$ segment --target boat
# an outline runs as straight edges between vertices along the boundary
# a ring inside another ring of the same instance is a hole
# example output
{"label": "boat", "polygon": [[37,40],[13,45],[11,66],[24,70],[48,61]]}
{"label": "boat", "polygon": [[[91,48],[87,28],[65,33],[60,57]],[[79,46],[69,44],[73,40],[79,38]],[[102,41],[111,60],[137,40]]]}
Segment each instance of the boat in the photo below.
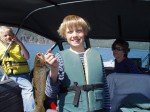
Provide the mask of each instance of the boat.
{"label": "boat", "polygon": [[[35,33],[53,41],[55,43],[51,50],[53,50],[57,47],[60,51],[65,49],[64,45],[67,45],[66,41],[59,37],[57,30],[59,25],[64,17],[65,16],[71,14],[75,14],[85,18],[88,20],[92,28],[92,30],[86,39],[85,44],[87,48],[94,47],[105,47],[109,48],[111,47],[110,43],[115,39],[123,39],[129,42],[131,49],[143,49],[148,51],[147,55],[143,59],[135,58],[134,59],[137,64],[141,63],[146,60],[146,66],[140,66],[145,73],[150,75],[150,17],[149,13],[150,9],[150,0],[0,0],[0,25],[8,25],[17,28],[16,35],[18,34],[21,29],[23,29]],[[111,73],[113,68],[111,59],[106,65],[105,69],[107,73]],[[110,64],[112,66],[107,66]],[[6,85],[8,84],[6,80]],[[9,111],[4,111],[7,112]]]}

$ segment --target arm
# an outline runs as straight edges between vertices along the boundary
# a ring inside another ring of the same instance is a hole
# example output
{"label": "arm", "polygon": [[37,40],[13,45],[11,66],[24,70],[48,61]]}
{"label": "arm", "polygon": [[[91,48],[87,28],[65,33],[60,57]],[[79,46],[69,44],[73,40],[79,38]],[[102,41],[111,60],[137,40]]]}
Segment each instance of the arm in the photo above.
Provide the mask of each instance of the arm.
{"label": "arm", "polygon": [[49,50],[47,54],[43,55],[45,56],[45,61],[48,62],[46,63],[50,65],[50,69],[49,74],[47,78],[46,85],[45,93],[48,97],[52,98],[56,98],[59,92],[59,87],[60,89],[59,85],[60,87],[60,82],[58,80],[58,67],[59,65],[56,57],[52,54],[50,50]]}
{"label": "arm", "polygon": [[59,90],[60,86],[60,83],[59,82],[55,83],[54,84],[50,77],[50,75],[48,75],[46,82],[45,94],[50,98],[53,98],[57,99],[57,95],[58,95],[60,88]]}
{"label": "arm", "polygon": [[143,72],[141,71],[140,71],[133,61],[129,59],[128,58],[126,65],[127,63],[128,70],[129,68],[129,73],[138,73],[139,74]]}
{"label": "arm", "polygon": [[50,78],[53,82],[54,83],[58,82],[57,81],[58,73],[58,63],[57,59],[51,51],[50,49],[47,54],[46,52],[45,56],[44,54],[45,62],[50,65],[50,69],[49,74]]}
{"label": "arm", "polygon": [[107,81],[107,78],[104,66],[102,57],[101,56],[100,54],[102,66],[103,74],[103,76],[104,88],[103,87],[104,91],[104,108],[105,112],[110,112],[111,107],[110,100],[110,96],[109,89]]}
{"label": "arm", "polygon": [[15,36],[14,35],[13,41],[15,41],[19,46],[20,44],[21,49],[21,53],[25,59],[26,57],[27,61],[30,57],[28,50],[26,48],[22,42]]}
{"label": "arm", "polygon": [[105,108],[106,112],[110,112],[111,105],[110,102],[110,95],[107,81],[106,76],[107,78],[106,74],[104,66],[103,65],[103,69],[104,83],[104,110]]}

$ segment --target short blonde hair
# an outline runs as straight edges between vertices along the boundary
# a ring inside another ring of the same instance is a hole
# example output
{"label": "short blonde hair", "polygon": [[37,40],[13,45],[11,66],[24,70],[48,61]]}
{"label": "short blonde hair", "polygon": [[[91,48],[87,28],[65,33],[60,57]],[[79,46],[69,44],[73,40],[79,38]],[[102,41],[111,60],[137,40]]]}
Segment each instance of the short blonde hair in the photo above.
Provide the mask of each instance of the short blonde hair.
{"label": "short blonde hair", "polygon": [[0,26],[0,34],[4,32],[8,32],[14,35],[14,33],[11,27],[5,26]]}
{"label": "short blonde hair", "polygon": [[63,20],[63,21],[60,26],[58,30],[57,30],[59,35],[64,38],[65,38],[65,33],[67,28],[72,29],[74,26],[75,28],[82,27],[83,29],[86,37],[88,33],[91,29],[90,26],[88,22],[82,18],[76,15],[70,15],[66,16]]}

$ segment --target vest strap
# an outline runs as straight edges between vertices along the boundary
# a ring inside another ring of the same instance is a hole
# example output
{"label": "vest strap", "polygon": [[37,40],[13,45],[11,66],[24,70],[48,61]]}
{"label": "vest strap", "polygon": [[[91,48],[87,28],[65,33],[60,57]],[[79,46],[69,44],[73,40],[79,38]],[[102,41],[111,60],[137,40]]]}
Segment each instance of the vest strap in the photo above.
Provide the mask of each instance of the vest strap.
{"label": "vest strap", "polygon": [[75,91],[75,95],[73,103],[74,106],[77,106],[78,104],[81,92],[81,90],[88,91],[92,90],[93,92],[94,89],[103,88],[104,86],[104,84],[98,84],[84,85],[78,86],[78,83],[76,82],[73,83],[75,84],[69,87],[61,87],[60,92],[63,93],[73,91]]}
{"label": "vest strap", "polygon": [[75,91],[75,94],[73,104],[74,106],[78,106],[78,104],[80,97],[81,91],[80,87],[76,86],[79,84],[76,82],[75,81],[73,86],[75,87],[73,87]]}
{"label": "vest strap", "polygon": [[24,65],[28,65],[28,63],[26,62],[18,62],[6,61],[5,64],[11,66],[19,66]]}
{"label": "vest strap", "polygon": [[[98,88],[104,88],[104,84],[91,84],[91,85],[81,85],[81,86],[77,86],[78,83],[77,82],[74,82],[74,85],[71,86],[70,87],[61,87],[61,90],[60,91],[61,93],[64,93],[65,92],[75,91],[75,88],[76,86],[80,88],[80,90],[89,91],[92,90],[93,91],[94,89],[98,89]],[[76,83],[76,84],[75,83]],[[76,85],[76,86],[75,85]]]}

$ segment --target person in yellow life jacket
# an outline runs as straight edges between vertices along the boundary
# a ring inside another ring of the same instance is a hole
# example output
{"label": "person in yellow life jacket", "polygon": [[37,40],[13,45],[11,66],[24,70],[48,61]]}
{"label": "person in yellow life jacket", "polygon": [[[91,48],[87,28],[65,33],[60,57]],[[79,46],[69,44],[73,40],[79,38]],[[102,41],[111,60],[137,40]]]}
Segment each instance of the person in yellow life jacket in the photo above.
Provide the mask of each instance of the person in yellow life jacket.
{"label": "person in yellow life jacket", "polygon": [[[50,66],[50,70],[49,74],[47,78],[45,93],[49,101],[53,102],[57,104],[56,110],[60,112],[110,112],[110,102],[107,82],[102,60],[101,56],[99,52],[92,48],[85,48],[84,44],[85,40],[85,38],[90,30],[90,27],[87,21],[85,21],[82,17],[75,15],[69,15],[65,17],[58,30],[59,35],[67,40],[67,41],[70,46],[70,48],[63,51],[60,51],[54,55],[50,50],[43,56],[45,56],[45,60]],[[50,108],[47,112],[51,111]]]}
{"label": "person in yellow life jacket", "polygon": [[[2,62],[1,65],[4,70],[4,71],[8,76],[11,79],[18,83],[20,88],[22,89],[21,93],[22,95],[24,110],[26,112],[34,112],[35,106],[35,104],[33,92],[33,88],[31,83],[30,80],[29,72],[30,72],[29,66],[27,60],[30,58],[29,53],[22,42],[17,38],[13,32],[12,28],[7,26],[0,26],[0,57]],[[8,50],[7,47],[9,44],[10,46],[10,48]],[[6,54],[3,58],[3,55],[6,51]],[[10,45],[11,41],[13,43]]]}

